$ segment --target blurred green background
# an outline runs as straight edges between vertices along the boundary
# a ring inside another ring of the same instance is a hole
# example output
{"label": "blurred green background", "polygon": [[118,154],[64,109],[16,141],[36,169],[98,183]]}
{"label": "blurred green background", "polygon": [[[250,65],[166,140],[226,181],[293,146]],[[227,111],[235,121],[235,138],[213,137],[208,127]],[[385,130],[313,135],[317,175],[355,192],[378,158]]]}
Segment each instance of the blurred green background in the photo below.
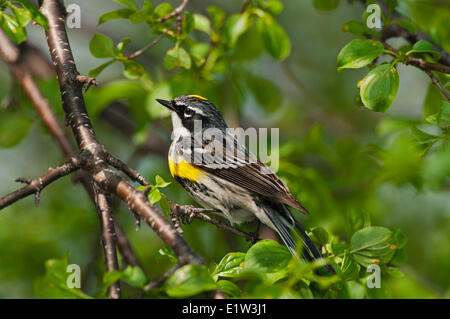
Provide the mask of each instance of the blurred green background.
{"label": "blurred green background", "polygon": [[[291,54],[283,61],[275,61],[261,49],[261,41],[249,31],[239,41],[226,70],[201,79],[188,71],[164,71],[164,53],[174,45],[166,39],[137,59],[151,75],[145,80],[124,80],[120,64],[112,65],[98,77],[99,87],[88,90],[86,101],[99,139],[111,153],[128,162],[152,182],[157,173],[168,181],[173,181],[168,170],[165,156],[170,140],[171,123],[167,117],[157,118],[163,110],[153,99],[186,94],[202,94],[216,104],[231,127],[276,127],[280,129],[280,166],[278,174],[312,215],[301,219],[307,227],[321,226],[345,241],[370,218],[372,225],[401,228],[407,237],[408,262],[402,267],[406,277],[388,280],[394,298],[441,298],[450,296],[450,210],[449,147],[422,155],[423,150],[411,133],[411,127],[421,123],[424,101],[430,81],[424,73],[412,67],[399,66],[400,88],[394,104],[385,114],[375,113],[354,103],[356,84],[365,74],[365,69],[336,72],[336,58],[340,49],[355,37],[342,31],[342,24],[349,20],[361,20],[363,5],[342,1],[336,10],[324,12],[315,10],[312,1],[283,1],[285,10],[276,18],[291,40]],[[103,269],[103,254],[100,243],[98,217],[83,188],[65,177],[42,191],[40,205],[35,207],[33,197],[26,198],[0,212],[0,298],[33,298],[33,280],[45,273],[44,263],[47,259],[60,257],[70,251],[69,262],[81,265],[84,291],[92,294],[98,291]],[[13,83],[6,65],[0,60],[0,99],[8,99],[12,89],[31,124],[23,139],[14,146],[0,149],[0,194],[6,194],[20,187],[13,180],[18,177],[37,177],[64,160],[58,148],[20,89]],[[97,26],[98,16],[121,6],[109,0],[69,1],[81,6],[81,28],[67,30],[79,72],[85,74],[105,61],[93,57],[89,51],[89,41],[96,32],[103,33],[117,42],[126,37],[133,39],[126,49],[130,53],[155,39],[145,24],[134,25],[124,20],[116,20]],[[198,220],[184,227],[186,239],[208,263],[220,260],[228,251],[246,251],[250,243]],[[123,205],[116,202],[115,214],[123,225],[147,274],[156,279],[170,264],[155,254],[164,244],[145,224],[136,232],[133,217]],[[448,2],[444,1],[420,14],[421,23],[448,49],[450,45],[446,25],[441,23],[450,19]],[[42,80],[41,85],[63,124],[63,118],[56,81]],[[41,27],[30,25],[28,41],[48,56],[45,38]],[[173,183],[163,190],[170,199],[181,204],[194,203],[178,184]],[[208,1],[208,5],[219,5],[230,13],[238,13],[243,1]],[[192,0],[188,8],[191,12],[207,14],[201,0]],[[131,115],[131,121],[118,116],[124,112]],[[394,39],[389,42],[397,46],[402,40]],[[0,126],[5,123],[0,112]],[[414,19],[414,9],[408,12]],[[170,1],[175,7],[178,1]]]}

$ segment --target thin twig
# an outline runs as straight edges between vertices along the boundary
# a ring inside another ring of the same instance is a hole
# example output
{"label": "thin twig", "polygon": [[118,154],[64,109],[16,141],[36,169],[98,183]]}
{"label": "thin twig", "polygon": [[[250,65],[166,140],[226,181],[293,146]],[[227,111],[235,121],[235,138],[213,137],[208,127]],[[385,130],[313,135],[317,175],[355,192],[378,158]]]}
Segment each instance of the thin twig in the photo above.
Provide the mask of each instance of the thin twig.
{"label": "thin twig", "polygon": [[[409,43],[413,44],[421,40],[426,40],[432,44],[435,51],[437,51],[441,55],[439,62],[444,65],[450,66],[450,54],[439,45],[434,42],[431,38],[424,33],[418,29],[417,33],[413,33],[397,24],[390,24],[382,33],[382,40],[384,41],[392,37],[402,37],[408,41]],[[392,20],[405,19],[398,12],[394,11],[391,16]],[[381,7],[385,15],[388,11],[388,8],[386,4],[382,1],[377,2]],[[358,0],[364,6],[366,6],[366,0]]]}
{"label": "thin twig", "polygon": [[[441,84],[431,71],[434,70],[445,73],[450,73],[450,67],[445,66],[440,64],[430,63],[421,59],[416,58],[412,57],[408,57],[406,64],[411,65],[422,70],[431,78],[432,82],[436,85],[446,98],[449,102],[450,101],[448,92]],[[383,44],[385,49],[393,52],[398,55],[398,50],[394,48],[385,42]]]}
{"label": "thin twig", "polygon": [[439,89],[443,94],[447,100],[448,101],[450,101],[450,97],[448,91],[442,86],[440,82],[434,74],[429,70],[424,70],[427,75],[429,76],[432,81]]}
{"label": "thin twig", "polygon": [[172,29],[173,23],[172,25],[168,27],[166,31],[161,34],[154,40],[150,43],[144,47],[127,56],[128,59],[134,59],[139,56],[146,52],[148,50],[153,47],[163,39],[165,35],[167,35]]}
{"label": "thin twig", "polygon": [[23,178],[18,178],[16,181],[27,184],[28,185],[14,192],[7,195],[0,199],[0,210],[10,205],[19,200],[32,194],[35,194],[35,201],[37,205],[39,201],[40,192],[48,185],[62,177],[69,175],[80,167],[80,162],[74,158],[74,160],[63,164],[55,168],[50,168],[48,173],[38,178],[32,180]]}
{"label": "thin twig", "polygon": [[170,269],[159,278],[156,280],[151,282],[144,287],[145,292],[146,291],[150,291],[159,287],[163,285],[166,280],[177,270],[183,265],[178,264],[176,265]]}
{"label": "thin twig", "polygon": [[182,21],[184,14],[184,10],[186,6],[189,2],[189,0],[182,0],[182,1],[179,6],[175,8],[172,12],[167,15],[166,16],[159,19],[159,22],[163,22],[168,20],[174,17],[176,17],[176,21],[178,26],[177,29],[178,34],[182,34]]}
{"label": "thin twig", "polygon": [[2,30],[0,30],[0,54],[2,57],[8,64],[15,78],[21,85],[24,88],[25,92],[38,112],[42,120],[56,140],[62,150],[67,157],[71,157],[75,155],[73,148],[63,128],[59,124],[48,101],[41,92],[34,79],[27,64],[25,64],[25,60],[17,46],[13,44]]}
{"label": "thin twig", "polygon": [[240,13],[243,13],[250,4],[252,0],[245,0],[243,5],[242,6],[240,10]]}
{"label": "thin twig", "polygon": [[150,186],[150,183],[138,172],[130,167],[122,161],[120,159],[116,158],[110,154],[107,154],[106,157],[107,162],[112,166],[126,174],[130,179],[139,183],[144,186]]}
{"label": "thin twig", "polygon": [[204,213],[207,212],[218,212],[215,210],[208,209],[193,207],[195,206],[187,205],[181,206],[177,204],[170,202],[171,210],[176,216],[183,217],[188,217],[190,220],[187,222],[189,223],[195,218],[208,222],[214,225],[219,228],[226,230],[235,234],[243,237],[247,240],[253,243],[259,240],[257,234],[248,233],[244,232],[225,223],[215,218],[209,216]]}
{"label": "thin twig", "polygon": [[117,241],[117,245],[121,254],[126,265],[129,265],[134,267],[138,267],[142,268],[142,267],[135,253],[134,252],[129,240],[119,223],[115,219],[114,221],[114,225],[116,232]]}
{"label": "thin twig", "polygon": [[[116,241],[117,241],[110,202],[108,196],[95,186],[95,195],[97,210],[100,218],[101,234],[105,258],[106,271],[118,271],[118,262],[116,250]],[[108,296],[113,299],[121,299],[120,285],[120,281],[117,281],[108,287]]]}

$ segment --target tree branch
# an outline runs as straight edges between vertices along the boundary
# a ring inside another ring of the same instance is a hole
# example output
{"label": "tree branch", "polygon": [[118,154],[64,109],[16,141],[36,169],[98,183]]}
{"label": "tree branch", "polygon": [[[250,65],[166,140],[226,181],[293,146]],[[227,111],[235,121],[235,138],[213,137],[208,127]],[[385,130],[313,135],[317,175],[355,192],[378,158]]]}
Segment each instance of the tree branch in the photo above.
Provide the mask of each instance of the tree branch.
{"label": "tree branch", "polygon": [[184,10],[186,6],[189,2],[189,0],[182,0],[182,1],[179,6],[175,8],[172,12],[167,15],[166,16],[159,19],[159,22],[163,22],[168,20],[174,17],[176,17],[176,21],[178,25],[177,30],[178,34],[182,34],[182,20],[184,16]]}
{"label": "tree branch", "polygon": [[28,66],[18,47],[14,45],[2,30],[0,30],[0,54],[4,60],[8,63],[13,75],[23,88],[38,112],[44,123],[56,140],[62,150],[67,157],[71,157],[75,155],[72,145],[68,139],[64,129],[59,124],[55,117],[47,99],[43,95],[35,82]]}
{"label": "tree branch", "polygon": [[42,0],[41,12],[48,18],[49,28],[46,32],[47,40],[52,58],[58,78],[63,102],[63,106],[68,123],[72,129],[82,156],[86,158],[86,164],[82,168],[87,170],[96,184],[106,193],[113,193],[126,202],[131,209],[144,219],[178,256],[181,263],[187,263],[191,262],[202,263],[203,261],[187,244],[172,225],[149,203],[147,198],[133,187],[124,179],[108,167],[107,153],[103,146],[98,142],[85,107],[80,84],[77,80],[78,73],[70,47],[64,24],[64,8],[60,1],[54,0]]}
{"label": "tree branch", "polygon": [[225,223],[219,220],[209,216],[204,213],[207,212],[216,212],[216,210],[205,209],[203,208],[199,208],[189,205],[180,206],[180,205],[170,202],[171,211],[175,216],[182,217],[188,217],[190,220],[187,222],[189,223],[195,218],[208,222],[214,225],[219,228],[226,230],[240,236],[244,237],[245,239],[254,243],[259,240],[257,234],[249,233],[244,232]]}
{"label": "tree branch", "polygon": [[[103,245],[105,258],[106,271],[114,271],[119,269],[116,250],[116,236],[111,207],[108,196],[99,189],[95,188],[95,199],[100,221],[101,231],[101,237]],[[118,299],[121,297],[120,286],[120,280],[108,287],[108,296],[113,299]]]}
{"label": "tree branch", "polygon": [[128,59],[134,59],[139,56],[146,52],[148,50],[153,47],[163,39],[165,35],[167,35],[172,29],[172,25],[168,27],[166,31],[161,34],[154,40],[150,43],[144,47],[127,56]]}
{"label": "tree branch", "polygon": [[[430,63],[421,59],[416,58],[412,57],[408,57],[408,60],[404,63],[413,66],[422,70],[429,76],[432,81],[439,89],[448,101],[450,101],[449,93],[447,91],[441,84],[431,71],[434,70],[445,73],[450,73],[450,67],[438,64]],[[397,54],[398,54],[398,50],[397,50],[385,42],[383,42],[384,48]]]}
{"label": "tree branch", "polygon": [[[391,24],[383,30],[382,35],[382,40],[384,41],[392,37],[402,37],[407,40],[411,45],[421,40],[425,40],[429,42],[433,45],[435,51],[439,52],[441,57],[439,62],[447,66],[450,66],[450,54],[439,45],[435,43],[432,39],[424,33],[418,29],[417,33],[413,33],[407,30],[401,26],[396,24]],[[385,15],[388,11],[387,4],[382,1],[376,1],[380,5]],[[394,10],[391,17],[394,20],[400,19],[404,19],[404,17]],[[358,0],[365,8],[366,4],[366,0]]]}
{"label": "tree branch", "polygon": [[35,194],[35,201],[37,206],[39,200],[40,192],[47,186],[58,179],[62,177],[66,176],[70,174],[81,167],[81,163],[78,159],[74,157],[72,161],[63,164],[55,168],[50,168],[48,173],[38,178],[32,180],[24,178],[19,178],[15,181],[28,184],[26,186],[12,193],[7,195],[0,199],[0,210],[10,205],[19,200],[32,194]]}
{"label": "tree branch", "polygon": [[[3,31],[0,30],[0,54],[4,60],[8,63],[13,75],[23,88],[42,119],[44,123],[57,142],[61,150],[68,159],[75,155],[75,151],[64,130],[59,123],[54,113],[49,104],[38,87],[32,75],[35,74],[42,77],[47,77],[54,74],[51,64],[40,54],[37,49],[24,42],[18,47],[7,38]],[[121,229],[118,222],[115,226],[118,230],[117,235],[119,250],[126,261],[134,260],[137,266],[137,258],[134,253],[125,234]],[[79,181],[84,187],[89,197],[95,202],[91,181],[88,175],[80,171],[78,175],[74,178],[74,182]],[[40,67],[34,65],[39,62]],[[32,58],[32,63],[28,60]]]}

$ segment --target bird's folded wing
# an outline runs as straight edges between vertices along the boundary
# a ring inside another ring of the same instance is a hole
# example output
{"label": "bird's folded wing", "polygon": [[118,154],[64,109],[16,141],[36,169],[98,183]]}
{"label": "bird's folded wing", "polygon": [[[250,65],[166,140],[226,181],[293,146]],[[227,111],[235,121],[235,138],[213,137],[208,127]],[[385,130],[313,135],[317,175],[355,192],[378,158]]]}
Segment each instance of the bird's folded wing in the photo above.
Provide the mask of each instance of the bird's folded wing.
{"label": "bird's folded wing", "polygon": [[[203,143],[203,147],[201,151],[194,151],[194,157],[199,156],[200,152],[202,153],[203,161],[196,160],[194,165],[206,171],[210,174],[228,181],[249,191],[272,200],[286,204],[295,208],[306,214],[310,214],[293,196],[284,184],[269,167],[257,159],[256,156],[249,151],[233,137],[227,136],[225,145],[221,144],[217,144],[215,148],[209,147],[212,143]],[[221,160],[218,162],[217,149],[223,150],[220,156]]]}

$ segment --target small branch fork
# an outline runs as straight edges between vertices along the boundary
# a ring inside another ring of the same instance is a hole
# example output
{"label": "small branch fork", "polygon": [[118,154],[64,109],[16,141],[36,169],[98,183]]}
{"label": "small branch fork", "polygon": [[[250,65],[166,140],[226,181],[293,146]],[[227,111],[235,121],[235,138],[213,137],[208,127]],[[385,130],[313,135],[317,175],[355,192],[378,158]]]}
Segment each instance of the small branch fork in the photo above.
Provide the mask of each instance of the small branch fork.
{"label": "small branch fork", "polygon": [[[405,64],[414,66],[424,71],[429,76],[432,81],[439,89],[448,101],[450,101],[449,93],[441,84],[436,76],[431,71],[436,71],[448,74],[450,74],[450,55],[441,47],[437,45],[424,34],[419,31],[415,34],[394,23],[392,23],[382,30],[381,41],[386,49],[398,54],[398,51],[385,42],[390,38],[397,37],[404,37],[409,43],[413,44],[421,40],[426,40],[432,43],[435,50],[440,53],[441,59],[438,61],[442,63],[431,63],[421,59],[409,56]],[[388,11],[388,8],[386,4],[380,1],[376,3],[379,3],[386,15]],[[401,15],[394,11],[392,14],[392,19],[402,19]],[[366,2],[365,0],[359,0],[365,6]],[[370,34],[365,36],[371,38]]]}
{"label": "small branch fork", "polygon": [[154,40],[150,43],[144,47],[127,56],[128,59],[134,59],[141,55],[161,41],[172,29],[175,22],[177,25],[177,30],[178,34],[182,34],[182,20],[184,16],[184,10],[190,0],[182,0],[181,4],[177,7],[169,14],[159,19],[159,22],[163,22],[168,20],[174,17],[176,17],[175,21],[168,27],[167,27],[166,31],[161,34]]}
{"label": "small branch fork", "polygon": [[[411,65],[422,70],[429,76],[432,81],[439,89],[448,101],[450,101],[449,93],[441,84],[436,76],[431,71],[438,71],[443,73],[450,74],[450,67],[443,65],[434,63],[430,63],[421,59],[416,58],[412,57],[408,57],[408,59],[406,62],[407,65]],[[383,44],[386,50],[391,51],[398,55],[398,50],[397,50],[385,42]]]}
{"label": "small branch fork", "polygon": [[20,178],[16,179],[16,182],[27,184],[28,185],[0,199],[0,210],[14,203],[19,200],[32,194],[35,194],[35,204],[38,205],[41,191],[48,185],[53,182],[60,178],[68,175],[72,173],[81,167],[81,163],[78,158],[74,157],[71,162],[67,162],[55,168],[50,168],[48,173],[38,178],[34,179]]}
{"label": "small branch fork", "polygon": [[[174,252],[179,260],[178,268],[189,263],[203,264],[203,259],[190,248],[179,231],[182,227],[171,225],[157,209],[150,204],[146,196],[131,185],[115,171],[109,168],[109,165],[122,172],[132,180],[146,186],[150,185],[139,173],[107,152],[98,141],[85,108],[82,92],[83,86],[95,85],[95,80],[81,75],[77,72],[64,24],[64,7],[59,0],[40,0],[41,10],[48,20],[49,26],[46,35],[51,55],[59,83],[67,123],[71,128],[80,152],[75,151],[53,113],[47,101],[42,94],[20,58],[20,50],[12,44],[6,36],[0,32],[0,54],[8,63],[14,75],[24,87],[31,100],[63,151],[70,160],[38,178],[33,180],[22,178],[17,180],[28,185],[0,199],[0,210],[33,193],[37,204],[42,189],[54,181],[77,171],[81,173],[78,178],[95,201],[101,224],[103,248],[105,253],[106,267],[108,271],[118,269],[116,250],[116,242],[127,263],[134,266],[139,264],[128,240],[112,217],[109,195],[114,194],[126,203],[131,211],[141,217]],[[175,205],[173,216],[186,216],[190,218],[198,218],[253,241],[257,239],[255,235],[245,233],[205,214],[208,210],[186,206]],[[109,297],[120,298],[120,287],[117,283],[109,288]],[[184,1],[174,10],[173,16],[181,16],[188,1]],[[166,275],[158,282],[164,282]],[[22,81],[24,77],[28,81]]]}
{"label": "small branch fork", "polygon": [[189,2],[189,0],[182,0],[179,6],[175,8],[172,12],[165,16],[159,19],[159,22],[163,22],[168,20],[174,17],[176,17],[175,21],[177,22],[177,30],[178,34],[182,34],[182,20],[184,16],[184,10],[187,5]]}

